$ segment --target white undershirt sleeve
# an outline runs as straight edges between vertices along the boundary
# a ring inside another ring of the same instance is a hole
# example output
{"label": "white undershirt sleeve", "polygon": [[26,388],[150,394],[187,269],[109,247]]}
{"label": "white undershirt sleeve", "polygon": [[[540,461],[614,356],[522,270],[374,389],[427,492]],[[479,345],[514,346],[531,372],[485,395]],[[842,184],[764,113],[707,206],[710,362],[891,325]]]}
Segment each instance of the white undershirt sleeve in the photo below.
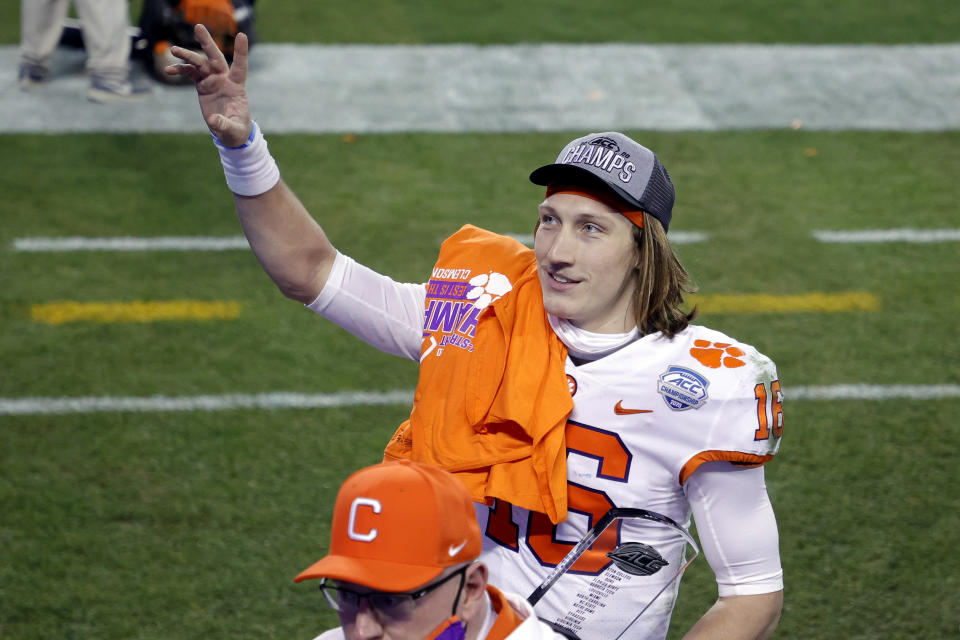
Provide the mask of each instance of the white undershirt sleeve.
{"label": "white undershirt sleeve", "polygon": [[419,360],[423,329],[426,288],[424,284],[410,283],[398,283],[338,252],[330,274],[319,296],[306,307],[331,321],[379,350],[414,360]]}
{"label": "white undershirt sleeve", "polygon": [[779,541],[776,521],[766,488],[763,467],[743,469],[725,462],[711,462],[703,465],[686,481],[685,488],[705,558],[715,573],[720,596],[751,595],[774,592],[783,589],[783,574],[779,553]]}

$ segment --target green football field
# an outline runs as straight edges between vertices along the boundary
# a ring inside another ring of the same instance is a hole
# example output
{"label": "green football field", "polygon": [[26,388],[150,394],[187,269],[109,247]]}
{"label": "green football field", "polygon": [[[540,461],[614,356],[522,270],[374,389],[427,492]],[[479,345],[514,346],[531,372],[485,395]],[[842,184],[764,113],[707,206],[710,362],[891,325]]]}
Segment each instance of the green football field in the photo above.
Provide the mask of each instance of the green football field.
{"label": "green football field", "polygon": [[[410,410],[403,402],[302,409],[175,410],[173,399],[275,393],[408,392],[416,383],[416,364],[377,352],[278,294],[249,251],[25,251],[15,248],[20,238],[235,237],[240,231],[215,153],[206,135],[0,135],[0,520],[0,638],[310,638],[336,622],[311,583],[295,585],[291,578],[325,552],[335,489],[352,470],[377,461],[391,432]],[[754,345],[776,361],[785,394],[786,427],[780,454],[767,465],[767,484],[777,513],[787,600],[778,639],[940,639],[960,633],[960,496],[954,470],[960,438],[960,350],[952,321],[960,314],[958,241],[823,243],[814,231],[913,230],[943,235],[960,228],[960,132],[785,131],[627,132],[659,153],[678,187],[672,232],[700,232],[706,239],[676,248],[700,288],[701,322]],[[530,233],[541,191],[525,178],[579,132],[502,134],[270,135],[270,145],[284,176],[342,251],[399,280],[425,280],[441,240],[467,221],[503,233]],[[634,3],[612,2],[593,12],[580,3],[373,3],[337,8],[325,3],[260,0],[261,37],[270,42],[647,42],[926,43],[957,41],[960,25],[957,3],[930,0],[886,6],[868,2],[730,3],[678,3],[629,11]],[[676,640],[716,598],[712,572],[701,557],[685,576],[669,639]],[[838,389],[842,385],[875,385],[879,398],[815,399],[811,389]],[[155,398],[157,408],[94,409],[82,399]],[[764,310],[759,294],[779,300],[829,299],[836,305]],[[16,42],[17,6],[0,6],[0,43]],[[164,320],[136,302],[152,303],[181,314]],[[731,309],[714,304],[723,295],[745,296]]]}

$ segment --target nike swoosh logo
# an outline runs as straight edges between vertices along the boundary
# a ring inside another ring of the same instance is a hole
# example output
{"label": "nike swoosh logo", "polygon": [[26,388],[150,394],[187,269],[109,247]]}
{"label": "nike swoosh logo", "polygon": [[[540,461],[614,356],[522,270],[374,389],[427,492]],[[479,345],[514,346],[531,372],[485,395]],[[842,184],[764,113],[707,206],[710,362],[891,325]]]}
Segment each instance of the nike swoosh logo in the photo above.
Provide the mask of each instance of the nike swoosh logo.
{"label": "nike swoosh logo", "polygon": [[448,550],[449,557],[454,557],[464,548],[467,543],[467,540],[465,540],[457,546],[451,545]]}
{"label": "nike swoosh logo", "polygon": [[614,409],[614,413],[618,415],[625,415],[636,414],[649,413],[653,410],[637,409],[630,409],[622,407],[622,400],[615,405]]}

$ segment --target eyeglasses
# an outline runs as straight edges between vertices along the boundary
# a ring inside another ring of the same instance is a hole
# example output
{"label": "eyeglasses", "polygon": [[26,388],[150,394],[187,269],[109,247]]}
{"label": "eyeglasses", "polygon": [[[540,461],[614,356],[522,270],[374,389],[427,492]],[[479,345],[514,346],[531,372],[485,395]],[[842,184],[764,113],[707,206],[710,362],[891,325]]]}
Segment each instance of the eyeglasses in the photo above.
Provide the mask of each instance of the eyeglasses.
{"label": "eyeglasses", "polygon": [[453,607],[454,613],[464,584],[465,574],[470,565],[466,565],[437,582],[412,592],[385,592],[377,591],[362,593],[343,587],[336,583],[328,583],[326,578],[321,580],[319,587],[330,607],[339,613],[352,616],[359,610],[361,601],[366,600],[371,609],[383,618],[398,619],[409,617],[417,606],[417,601],[458,575],[461,577],[460,587]]}

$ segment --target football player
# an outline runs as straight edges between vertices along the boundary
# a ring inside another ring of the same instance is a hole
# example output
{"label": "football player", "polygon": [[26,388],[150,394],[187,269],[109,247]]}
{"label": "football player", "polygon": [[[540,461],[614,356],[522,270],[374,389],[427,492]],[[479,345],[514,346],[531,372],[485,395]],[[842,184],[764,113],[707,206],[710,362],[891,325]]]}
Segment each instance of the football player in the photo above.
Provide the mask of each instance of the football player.
{"label": "football player", "polygon": [[[593,133],[567,143],[554,162],[534,170],[529,179],[547,188],[538,208],[534,249],[468,224],[444,242],[427,283],[397,283],[339,253],[283,180],[258,126],[252,122],[246,96],[246,39],[238,34],[231,66],[200,26],[196,34],[206,56],[174,48],[182,63],[167,70],[195,81],[202,113],[215,139],[243,229],[260,263],[282,292],[382,350],[421,362],[412,414],[389,442],[384,457],[431,462],[456,474],[473,496],[484,537],[484,558],[496,583],[518,593],[536,587],[594,522],[614,506],[654,510],[686,526],[694,519],[705,556],[716,576],[719,597],[684,638],[767,638],[774,632],[782,607],[783,581],[775,516],[765,486],[763,465],[778,451],[783,425],[782,393],[774,363],[753,347],[692,322],[694,314],[683,307],[683,297],[692,287],[667,238],[674,201],[674,185],[657,155],[620,132]],[[536,604],[537,614],[589,638],[665,638],[677,591],[668,568],[682,565],[684,541],[622,521],[602,536]],[[638,621],[635,614],[660,594]]]}

